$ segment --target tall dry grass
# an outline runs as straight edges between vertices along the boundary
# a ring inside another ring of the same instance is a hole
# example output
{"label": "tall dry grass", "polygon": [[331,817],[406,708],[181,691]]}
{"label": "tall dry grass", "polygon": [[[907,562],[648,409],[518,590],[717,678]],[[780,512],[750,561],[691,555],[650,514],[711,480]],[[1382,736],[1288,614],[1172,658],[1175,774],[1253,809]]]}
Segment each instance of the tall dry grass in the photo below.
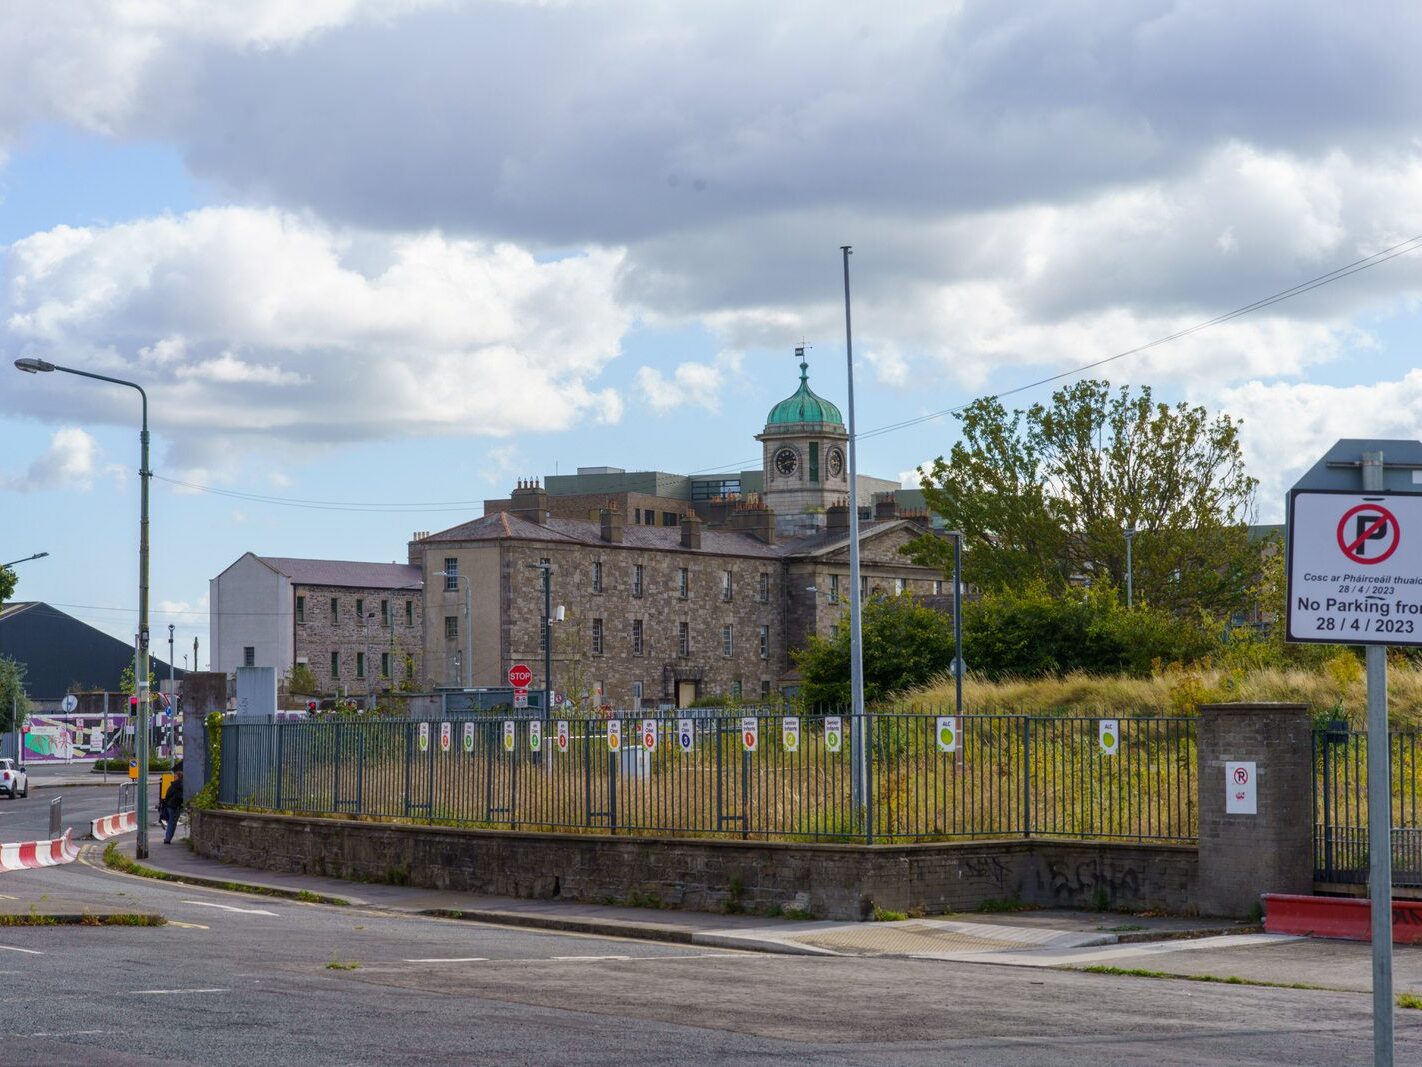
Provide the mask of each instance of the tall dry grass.
{"label": "tall dry grass", "polygon": [[[1060,678],[1023,679],[994,682],[969,674],[964,680],[964,708],[969,713],[1012,712],[1030,714],[1192,715],[1200,703],[1238,702],[1294,702],[1307,704],[1317,717],[1337,715],[1360,728],[1365,722],[1366,689],[1362,662],[1350,652],[1341,651],[1316,668],[1287,668],[1169,667],[1145,678],[1072,673]],[[1388,691],[1390,719],[1395,728],[1422,728],[1422,670],[1399,657],[1389,664]],[[951,706],[955,698],[952,678],[946,677],[904,696],[903,705]]]}

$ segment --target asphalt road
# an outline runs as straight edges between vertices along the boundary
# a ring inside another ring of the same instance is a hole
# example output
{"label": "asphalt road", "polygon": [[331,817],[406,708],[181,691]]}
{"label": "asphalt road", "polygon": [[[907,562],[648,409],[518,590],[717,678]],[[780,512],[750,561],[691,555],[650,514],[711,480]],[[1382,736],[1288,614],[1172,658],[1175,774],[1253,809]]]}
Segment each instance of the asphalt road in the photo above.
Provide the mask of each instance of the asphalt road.
{"label": "asphalt road", "polygon": [[[44,788],[35,788],[33,779],[28,798],[7,799],[0,795],[0,842],[26,841],[46,838],[49,834],[49,812],[52,799],[61,798],[62,826],[72,827],[76,839],[89,833],[92,819],[116,812],[120,793],[120,778],[111,776],[109,785]],[[150,812],[152,824],[156,829],[156,812]],[[156,796],[156,785],[150,785],[151,794]]]}
{"label": "asphalt road", "polygon": [[[0,894],[13,911],[72,899],[96,910],[158,910],[173,922],[161,928],[51,926],[0,929],[0,1048],[8,1061],[52,1064],[253,1063],[271,1064],[677,1064],[692,1062],[874,1064],[1346,1064],[1367,1062],[1370,1049],[1369,999],[1361,995],[1180,982],[932,961],[775,956],[525,930],[272,899],[149,881],[103,870],[92,845],[78,865],[0,875]],[[1399,1063],[1422,1063],[1422,1012],[1398,1014]]]}

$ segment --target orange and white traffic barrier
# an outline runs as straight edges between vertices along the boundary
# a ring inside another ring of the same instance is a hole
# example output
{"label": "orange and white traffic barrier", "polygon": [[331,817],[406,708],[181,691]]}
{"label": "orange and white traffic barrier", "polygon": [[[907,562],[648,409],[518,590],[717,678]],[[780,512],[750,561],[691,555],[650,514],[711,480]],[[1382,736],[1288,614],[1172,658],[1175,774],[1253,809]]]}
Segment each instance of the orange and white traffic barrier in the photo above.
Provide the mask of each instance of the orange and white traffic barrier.
{"label": "orange and white traffic barrier", "polygon": [[102,817],[92,820],[91,827],[92,837],[97,840],[103,840],[137,829],[136,810],[128,810],[112,815]]}
{"label": "orange and white traffic barrier", "polygon": [[0,844],[0,870],[19,870],[53,866],[73,862],[79,854],[79,848],[72,840],[72,831],[66,830],[63,836],[48,840]]}

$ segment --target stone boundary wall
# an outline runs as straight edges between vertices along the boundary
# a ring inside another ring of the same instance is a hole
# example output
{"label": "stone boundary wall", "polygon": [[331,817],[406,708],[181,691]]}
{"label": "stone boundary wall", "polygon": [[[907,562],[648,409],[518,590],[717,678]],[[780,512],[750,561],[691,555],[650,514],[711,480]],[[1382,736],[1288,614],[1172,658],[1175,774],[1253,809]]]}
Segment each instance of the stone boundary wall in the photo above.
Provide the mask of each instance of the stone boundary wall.
{"label": "stone boundary wall", "polygon": [[647,904],[692,910],[765,913],[776,907],[807,907],[815,918],[854,920],[870,917],[875,907],[893,911],[935,913],[976,910],[989,901],[1014,901],[1037,906],[1194,912],[1199,857],[1194,846],[1032,839],[869,846],[488,831],[213,810],[194,810],[193,837],[197,853],[224,862],[272,870],[514,897]]}

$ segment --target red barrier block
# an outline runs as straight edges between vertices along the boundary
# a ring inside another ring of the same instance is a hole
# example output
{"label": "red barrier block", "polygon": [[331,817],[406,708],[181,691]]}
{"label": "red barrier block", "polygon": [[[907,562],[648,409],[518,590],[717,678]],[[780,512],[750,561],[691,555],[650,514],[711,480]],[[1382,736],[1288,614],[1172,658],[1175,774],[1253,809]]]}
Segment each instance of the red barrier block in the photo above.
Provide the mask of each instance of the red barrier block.
{"label": "red barrier block", "polygon": [[[1360,941],[1371,941],[1371,903],[1365,898],[1332,897],[1278,894],[1265,894],[1263,898],[1265,909],[1265,928],[1266,932]],[[1395,944],[1422,944],[1422,902],[1393,901],[1393,940]]]}

